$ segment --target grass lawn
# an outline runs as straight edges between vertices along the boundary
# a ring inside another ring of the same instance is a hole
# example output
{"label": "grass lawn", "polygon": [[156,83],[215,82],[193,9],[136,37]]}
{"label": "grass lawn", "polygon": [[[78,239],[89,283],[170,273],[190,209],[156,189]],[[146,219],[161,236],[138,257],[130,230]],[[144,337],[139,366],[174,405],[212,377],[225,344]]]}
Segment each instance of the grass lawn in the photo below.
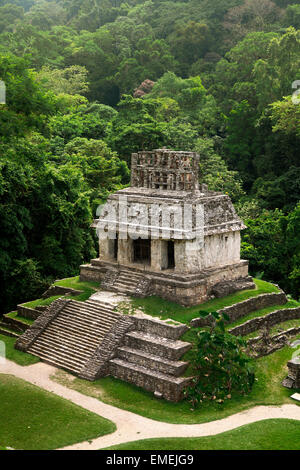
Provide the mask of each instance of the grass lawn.
{"label": "grass lawn", "polygon": [[113,423],[86,410],[66,400],[10,375],[0,374],[0,410],[1,422],[6,425],[0,426],[0,445],[4,447],[11,447],[15,449],[35,450],[46,449],[53,449],[101,436],[112,432],[116,429]]}
{"label": "grass lawn", "polygon": [[[73,295],[67,295],[64,297],[73,299],[79,301],[84,301],[88,299],[93,293],[99,289],[100,285],[99,283],[90,281],[80,281],[79,276],[68,278],[56,281],[55,281],[53,285],[68,287],[78,290],[82,290],[82,293],[75,296]],[[57,296],[52,296],[45,299],[37,299],[23,304],[25,307],[34,308],[37,306],[47,306],[51,304],[55,300],[63,296],[61,295],[55,295]]]}
{"label": "grass lawn", "polygon": [[287,347],[270,355],[256,360],[255,364],[256,372],[256,380],[251,394],[247,396],[234,396],[223,404],[218,404],[213,401],[209,401],[202,404],[193,412],[189,403],[185,401],[174,403],[155,398],[153,394],[133,385],[111,377],[101,378],[94,382],[88,382],[72,376],[63,371],[58,371],[52,378],[57,381],[84,394],[95,397],[106,403],[158,421],[189,424],[200,423],[217,420],[257,405],[280,405],[284,403],[298,403],[290,398],[292,391],[283,387],[281,383],[287,372],[286,362],[292,357],[294,349]]}
{"label": "grass lawn", "polygon": [[5,343],[6,353],[6,358],[13,361],[18,364],[24,366],[34,364],[38,362],[39,362],[39,358],[30,354],[19,351],[13,348],[16,340],[16,338],[15,338],[0,334],[0,341],[2,341]]}
{"label": "grass lawn", "polygon": [[209,312],[214,311],[258,295],[264,293],[279,292],[278,288],[274,285],[268,282],[256,279],[253,279],[256,285],[256,289],[253,289],[241,291],[222,298],[217,298],[197,306],[188,307],[184,307],[174,302],[168,301],[156,296],[153,296],[145,298],[132,298],[132,306],[135,308],[141,309],[147,314],[153,316],[157,316],[164,320],[166,319],[170,319],[184,323],[188,323],[199,315],[199,310],[204,310]]}
{"label": "grass lawn", "polygon": [[176,438],[150,439],[131,442],[108,448],[111,450],[300,450],[300,425],[299,421],[286,419],[270,419],[246,425],[230,431],[213,436],[197,438]]}
{"label": "grass lawn", "polygon": [[100,282],[86,281],[80,281],[79,275],[75,277],[59,280],[55,282],[54,281],[54,285],[73,288],[73,289],[82,290],[82,294],[80,294],[76,296],[67,296],[68,298],[72,298],[79,301],[84,301],[88,299],[95,291],[99,290],[100,286]]}
{"label": "grass lawn", "polygon": [[29,308],[33,308],[33,309],[37,306],[46,306],[50,305],[53,301],[61,297],[61,295],[55,295],[57,296],[52,296],[45,299],[36,299],[32,301],[27,302],[21,305]]}

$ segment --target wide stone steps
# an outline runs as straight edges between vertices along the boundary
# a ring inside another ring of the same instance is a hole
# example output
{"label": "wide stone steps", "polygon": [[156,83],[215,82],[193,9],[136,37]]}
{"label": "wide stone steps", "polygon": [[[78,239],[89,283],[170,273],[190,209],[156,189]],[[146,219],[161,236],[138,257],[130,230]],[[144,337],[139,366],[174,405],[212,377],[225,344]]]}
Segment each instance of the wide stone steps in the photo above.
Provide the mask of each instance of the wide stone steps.
{"label": "wide stone steps", "polygon": [[77,362],[85,363],[95,349],[95,346],[89,350],[81,348],[79,350],[76,345],[65,342],[63,343],[60,341],[48,337],[47,339],[43,337],[42,341],[36,341],[34,348],[39,347],[40,352],[55,352],[59,356],[66,356],[69,358],[76,357]]}
{"label": "wide stone steps", "polygon": [[124,346],[118,348],[117,353],[117,357],[123,360],[128,362],[137,364],[144,367],[169,375],[178,377],[184,373],[188,365],[188,362],[180,361],[174,361],[168,360],[164,358],[147,353],[141,350],[134,349]]}
{"label": "wide stone steps", "polygon": [[125,335],[124,340],[124,345],[130,348],[142,350],[150,354],[165,358],[172,361],[176,361],[180,359],[184,353],[188,351],[191,347],[192,344],[178,340],[173,340],[154,335],[151,335],[144,332],[138,331],[131,331]]}
{"label": "wide stone steps", "polygon": [[65,304],[59,312],[36,338],[28,348],[28,352],[55,366],[63,368],[78,375],[93,355],[115,323],[119,321],[120,315],[115,312],[113,306],[94,301],[79,302],[72,300]]}
{"label": "wide stone steps", "polygon": [[160,372],[149,369],[138,364],[129,362],[119,358],[115,358],[109,361],[109,369],[110,375],[152,392],[159,394],[168,400],[175,401],[179,401],[182,397],[183,390],[189,383],[191,379],[171,376]]}
{"label": "wide stone steps", "polygon": [[[77,335],[67,339],[64,334],[63,334],[59,331],[57,331],[54,329],[48,331],[48,328],[43,334],[43,340],[46,344],[47,341],[52,342],[53,342],[53,344],[57,343],[61,343],[65,344],[70,345],[70,347],[78,348],[78,343],[80,340],[80,336]],[[90,353],[90,352],[96,348],[98,344],[98,340],[88,340],[85,344],[81,344],[80,348],[82,351],[86,351]],[[36,341],[37,345],[39,342],[39,337]]]}
{"label": "wide stone steps", "polygon": [[97,305],[92,305],[86,304],[88,305],[81,305],[86,303],[85,302],[81,302],[81,303],[77,302],[77,303],[72,304],[72,312],[75,314],[77,311],[81,315],[83,311],[84,312],[86,317],[91,317],[96,314],[96,315],[101,312],[104,313],[109,313],[110,317],[116,317],[117,315],[112,309],[111,307],[107,308],[106,306],[102,306],[100,302],[95,302],[98,303],[98,308]]}
{"label": "wide stone steps", "polygon": [[94,329],[98,327],[100,328],[105,325],[110,326],[116,321],[118,317],[110,318],[106,318],[103,314],[103,318],[96,317],[92,318],[87,317],[86,319],[79,315],[74,314],[74,316],[70,310],[69,310],[65,312],[65,313],[63,321],[67,324],[68,324],[80,327],[81,325],[85,325],[86,329]]}
{"label": "wide stone steps", "polygon": [[65,321],[62,319],[58,319],[60,320],[54,321],[52,325],[49,325],[48,330],[55,328],[55,329],[59,329],[72,334],[77,332],[79,335],[79,337],[85,336],[87,339],[90,338],[92,339],[95,338],[103,333],[104,333],[110,329],[110,326],[105,327],[104,325],[102,328],[93,327],[95,328],[89,327],[84,328],[84,324],[80,325],[72,322]]}
{"label": "wide stone steps", "polygon": [[[191,348],[191,344],[183,341],[165,336],[167,330],[175,328],[161,322],[156,322],[143,317],[136,319],[136,327],[141,329],[135,329],[126,333],[123,339],[123,343],[117,349],[116,356],[109,361],[109,374],[117,378],[136,385],[167,399],[175,402],[180,400],[183,395],[183,389],[190,383],[190,378],[180,377],[187,369],[188,363],[180,360],[183,354]],[[187,330],[180,325],[176,325],[177,331],[168,332],[170,336],[175,335],[178,339],[178,332],[182,333]]]}
{"label": "wide stone steps", "polygon": [[76,361],[71,361],[70,356],[62,355],[58,356],[58,353],[53,351],[50,355],[49,352],[44,352],[37,348],[32,347],[30,353],[39,357],[43,361],[49,364],[66,370],[72,373],[77,374],[82,370],[83,364],[76,359]]}

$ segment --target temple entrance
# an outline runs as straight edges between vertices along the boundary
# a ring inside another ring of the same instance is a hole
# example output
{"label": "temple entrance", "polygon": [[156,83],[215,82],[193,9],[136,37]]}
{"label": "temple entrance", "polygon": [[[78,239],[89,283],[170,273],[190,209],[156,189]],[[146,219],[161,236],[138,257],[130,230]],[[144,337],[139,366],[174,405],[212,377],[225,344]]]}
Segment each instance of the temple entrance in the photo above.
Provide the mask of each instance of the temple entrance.
{"label": "temple entrance", "polygon": [[117,232],[116,237],[114,240],[114,259],[117,260],[118,258],[118,234]]}
{"label": "temple entrance", "polygon": [[135,240],[133,240],[133,258],[134,262],[150,265],[148,264],[151,264],[151,240],[149,239],[143,239],[139,238]]}
{"label": "temple entrance", "polygon": [[175,262],[174,245],[174,241],[170,241],[166,242],[168,243],[167,251],[168,255],[168,269],[174,269],[175,267]]}

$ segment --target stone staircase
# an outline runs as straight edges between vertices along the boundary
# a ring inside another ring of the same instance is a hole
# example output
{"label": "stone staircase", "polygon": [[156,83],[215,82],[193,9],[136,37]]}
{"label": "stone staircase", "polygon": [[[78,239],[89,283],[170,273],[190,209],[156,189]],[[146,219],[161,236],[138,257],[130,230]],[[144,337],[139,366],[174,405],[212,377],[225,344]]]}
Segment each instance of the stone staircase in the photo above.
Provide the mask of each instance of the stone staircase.
{"label": "stone staircase", "polygon": [[20,350],[36,355],[46,362],[88,380],[92,380],[109,375],[136,385],[170,401],[179,401],[183,396],[184,388],[190,383],[191,377],[182,377],[189,363],[181,360],[182,356],[193,346],[179,339],[189,328],[184,324],[176,322],[166,322],[141,313],[134,315],[124,315],[116,312],[113,305],[89,299],[83,302],[63,298],[59,298],[53,302],[46,311],[42,313],[17,341],[15,347]]}
{"label": "stone staircase", "polygon": [[58,314],[34,340],[26,351],[39,357],[44,361],[55,366],[60,367],[70,372],[77,374],[83,369],[91,356],[101,343],[104,338],[119,318],[119,314],[113,311],[112,305],[89,300],[82,302],[71,300],[65,304]]}
{"label": "stone staircase", "polygon": [[110,269],[107,273],[101,287],[105,289],[124,294],[132,296],[145,297],[150,294],[150,287],[151,281],[144,275],[140,273],[129,270],[123,269],[119,271],[114,269]]}
{"label": "stone staircase", "polygon": [[135,326],[135,330],[127,332],[124,337],[122,345],[117,348],[115,357],[109,361],[109,374],[115,377],[143,388],[150,392],[154,392],[156,396],[164,398],[171,401],[179,401],[182,397],[184,388],[190,383],[191,378],[184,377],[180,377],[186,370],[188,363],[180,360],[184,353],[190,349],[191,344],[174,338],[182,335],[182,325],[177,330],[171,325],[168,333],[168,325],[164,322],[163,329],[164,336],[160,336],[158,327],[161,326],[158,321],[148,320],[143,319],[143,332],[140,328],[139,319]]}

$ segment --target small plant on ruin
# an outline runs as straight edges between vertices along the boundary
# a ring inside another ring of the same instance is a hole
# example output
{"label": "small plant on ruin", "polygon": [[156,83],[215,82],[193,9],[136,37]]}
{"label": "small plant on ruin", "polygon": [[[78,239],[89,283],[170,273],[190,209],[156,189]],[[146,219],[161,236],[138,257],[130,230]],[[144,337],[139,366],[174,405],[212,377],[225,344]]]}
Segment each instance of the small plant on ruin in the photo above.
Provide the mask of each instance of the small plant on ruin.
{"label": "small plant on ruin", "polygon": [[[244,353],[245,342],[242,338],[231,335],[225,331],[225,322],[229,319],[224,315],[221,316],[218,312],[209,313],[214,320],[210,328],[198,331],[198,338],[195,355],[193,360],[194,376],[191,386],[186,390],[186,397],[192,404],[193,408],[205,400],[214,400],[221,404],[226,400],[231,398],[232,393],[246,394],[251,391],[254,380],[254,375],[251,364],[251,359]],[[202,312],[202,316],[209,316],[208,312]]]}

